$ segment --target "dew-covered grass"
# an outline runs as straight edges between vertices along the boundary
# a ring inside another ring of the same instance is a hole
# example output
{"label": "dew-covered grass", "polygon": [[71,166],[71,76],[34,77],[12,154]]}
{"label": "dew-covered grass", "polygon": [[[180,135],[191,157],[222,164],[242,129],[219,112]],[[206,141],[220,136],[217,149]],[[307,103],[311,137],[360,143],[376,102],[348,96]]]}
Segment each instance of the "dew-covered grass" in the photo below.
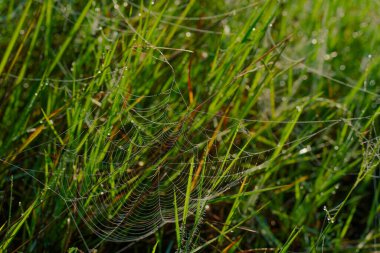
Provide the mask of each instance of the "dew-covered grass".
{"label": "dew-covered grass", "polygon": [[93,1],[13,0],[0,3],[0,252],[375,252],[380,250],[379,160],[380,66],[380,2],[371,0],[356,1],[320,0],[274,1],[183,0],[169,1]]}

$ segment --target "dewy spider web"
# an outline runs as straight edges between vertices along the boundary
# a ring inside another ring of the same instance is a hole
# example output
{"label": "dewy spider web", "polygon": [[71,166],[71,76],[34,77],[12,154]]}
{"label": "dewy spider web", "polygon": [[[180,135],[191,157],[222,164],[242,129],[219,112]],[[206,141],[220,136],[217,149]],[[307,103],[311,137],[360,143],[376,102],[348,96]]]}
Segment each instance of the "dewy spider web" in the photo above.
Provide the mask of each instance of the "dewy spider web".
{"label": "dewy spider web", "polygon": [[[58,135],[63,139],[68,136],[69,144],[60,144],[55,140],[40,145],[54,145],[62,151],[57,168],[53,173],[56,186],[50,189],[66,202],[69,212],[79,216],[90,229],[102,239],[115,242],[136,241],[153,233],[164,224],[175,222],[176,204],[179,218],[184,215],[186,204],[189,208],[189,215],[196,213],[198,203],[204,203],[240,183],[244,177],[268,167],[271,161],[278,157],[272,155],[281,149],[281,155],[285,157],[295,151],[277,148],[261,148],[251,144],[256,135],[249,130],[253,124],[265,124],[272,121],[258,119],[230,117],[227,113],[230,100],[225,101],[225,111],[216,113],[208,111],[200,106],[194,108],[187,104],[184,94],[175,79],[176,73],[160,49],[147,41],[126,20],[129,30],[144,42],[140,52],[150,52],[151,64],[160,64],[162,69],[172,74],[172,80],[163,84],[151,83],[149,92],[139,84],[129,83],[129,74],[136,70],[128,66],[113,70],[107,66],[91,79],[79,80],[85,90],[89,87],[99,87],[96,92],[87,93],[79,98],[77,105],[84,104],[83,108],[74,108],[78,114],[84,119]],[[334,126],[369,119],[371,115],[355,118],[307,121],[289,119],[275,122],[285,126],[295,123],[299,136],[282,144],[283,147],[292,144],[300,148],[300,154],[312,151],[305,146],[315,139],[319,134],[327,132]],[[218,90],[227,90],[240,80],[238,75],[231,83],[227,83],[198,104],[206,108],[220,95]],[[320,128],[314,128],[309,132],[303,132],[302,125],[321,124]],[[71,83],[70,80],[50,80],[53,90],[59,82]],[[63,88],[74,97],[68,85]],[[28,173],[34,172],[26,168],[20,168]],[[104,78],[109,84],[103,87]],[[186,198],[190,188],[190,199]],[[293,110],[303,110],[294,106]],[[125,19],[120,11],[121,19]],[[316,146],[315,152],[321,147]]]}

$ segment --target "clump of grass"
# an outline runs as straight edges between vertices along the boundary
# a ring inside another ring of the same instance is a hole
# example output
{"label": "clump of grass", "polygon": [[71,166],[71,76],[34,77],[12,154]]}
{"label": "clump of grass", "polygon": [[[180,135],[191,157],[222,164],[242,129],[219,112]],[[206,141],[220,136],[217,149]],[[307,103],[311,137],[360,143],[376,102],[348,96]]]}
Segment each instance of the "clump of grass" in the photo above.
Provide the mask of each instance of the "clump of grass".
{"label": "clump of grass", "polygon": [[379,75],[377,71],[380,61],[378,45],[380,41],[376,28],[378,3],[371,1],[356,3],[337,1],[205,1],[162,1],[62,2],[29,0],[0,3],[0,84],[0,196],[2,202],[0,216],[0,251],[117,252],[127,251],[146,252],[222,252],[353,251],[379,251],[379,183]]}

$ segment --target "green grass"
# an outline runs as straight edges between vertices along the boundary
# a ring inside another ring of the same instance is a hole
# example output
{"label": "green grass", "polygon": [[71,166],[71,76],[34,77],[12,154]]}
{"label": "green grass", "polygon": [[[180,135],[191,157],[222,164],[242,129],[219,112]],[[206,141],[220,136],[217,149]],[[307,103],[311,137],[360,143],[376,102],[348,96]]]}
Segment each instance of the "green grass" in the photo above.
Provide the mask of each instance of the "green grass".
{"label": "green grass", "polygon": [[379,158],[380,66],[379,1],[302,0],[292,1],[195,1],[88,1],[0,1],[0,252],[325,252],[374,252],[380,250]]}

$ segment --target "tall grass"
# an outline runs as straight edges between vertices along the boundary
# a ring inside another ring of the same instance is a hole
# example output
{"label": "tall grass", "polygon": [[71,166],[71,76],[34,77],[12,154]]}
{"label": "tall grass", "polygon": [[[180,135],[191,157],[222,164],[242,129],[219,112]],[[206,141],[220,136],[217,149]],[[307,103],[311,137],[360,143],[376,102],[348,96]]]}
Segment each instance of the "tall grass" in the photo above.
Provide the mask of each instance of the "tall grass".
{"label": "tall grass", "polygon": [[369,252],[379,250],[379,131],[379,63],[379,3],[375,1],[244,1],[91,1],[15,0],[0,3],[0,213],[0,252],[296,252]]}

